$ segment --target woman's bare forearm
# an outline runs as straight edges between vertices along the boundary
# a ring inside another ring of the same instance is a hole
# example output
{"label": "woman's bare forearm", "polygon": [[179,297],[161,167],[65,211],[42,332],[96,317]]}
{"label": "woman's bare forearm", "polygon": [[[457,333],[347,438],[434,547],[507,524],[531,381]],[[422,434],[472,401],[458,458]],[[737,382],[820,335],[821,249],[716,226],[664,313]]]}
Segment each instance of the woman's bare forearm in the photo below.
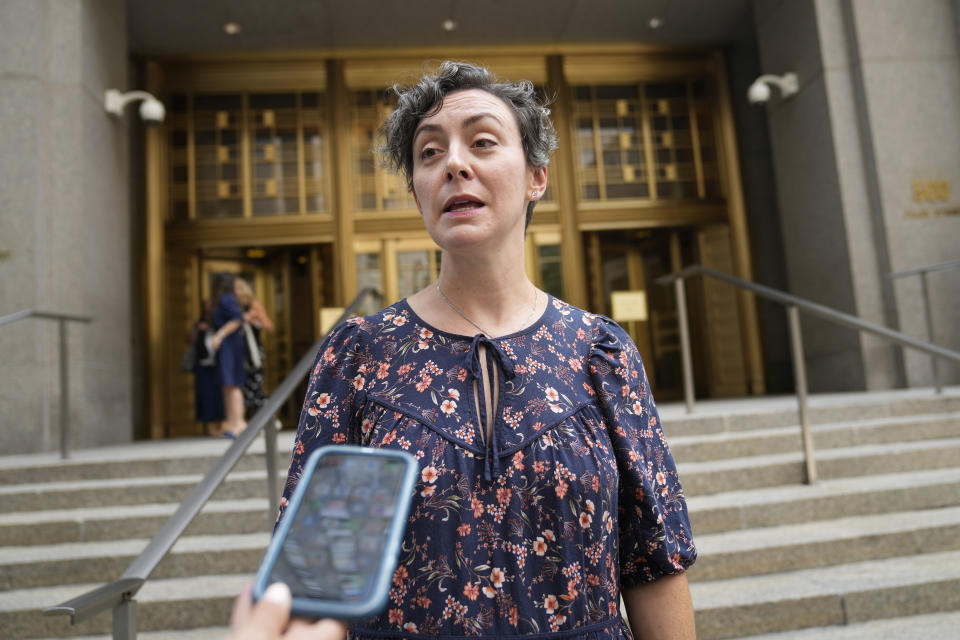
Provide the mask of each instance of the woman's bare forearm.
{"label": "woman's bare forearm", "polygon": [[688,583],[685,573],[662,577],[652,582],[622,592],[630,628],[636,640],[696,640],[693,606]]}

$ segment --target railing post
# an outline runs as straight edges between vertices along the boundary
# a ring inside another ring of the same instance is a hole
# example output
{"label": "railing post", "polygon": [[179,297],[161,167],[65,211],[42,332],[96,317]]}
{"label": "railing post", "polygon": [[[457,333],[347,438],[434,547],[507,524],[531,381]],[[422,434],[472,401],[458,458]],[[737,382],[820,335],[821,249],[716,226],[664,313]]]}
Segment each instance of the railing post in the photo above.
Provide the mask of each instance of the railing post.
{"label": "railing post", "polygon": [[694,410],[694,387],[688,318],[686,304],[684,277],[677,277],[674,282],[678,313],[681,348],[684,394],[686,413],[691,414]]}
{"label": "railing post", "polygon": [[276,464],[277,442],[277,431],[274,420],[270,420],[268,424],[263,427],[265,446],[268,501],[270,510],[268,515],[271,523],[275,522],[279,506],[279,491],[277,483],[277,468]]}
{"label": "railing post", "polygon": [[[929,295],[927,278],[928,272],[923,270],[920,275],[921,277],[921,288],[923,300],[927,332],[927,338],[928,342],[933,342],[934,338],[933,323],[929,300]],[[942,395],[942,386],[940,383],[938,358],[935,356],[931,356],[931,361],[934,384],[936,393]]]}
{"label": "railing post", "polygon": [[137,635],[136,618],[136,602],[132,597],[125,595],[121,603],[115,606],[113,610],[113,640],[135,640]]}
{"label": "railing post", "polygon": [[59,420],[60,436],[60,449],[61,459],[67,459],[69,455],[69,397],[67,331],[66,319],[60,317],[58,321],[59,335],[59,374],[60,396],[60,416]]}
{"label": "railing post", "polygon": [[792,353],[799,414],[805,461],[806,477],[807,484],[814,484],[817,479],[816,465],[813,441],[809,420],[807,398],[808,392],[798,307],[791,305],[787,308],[791,338]]}

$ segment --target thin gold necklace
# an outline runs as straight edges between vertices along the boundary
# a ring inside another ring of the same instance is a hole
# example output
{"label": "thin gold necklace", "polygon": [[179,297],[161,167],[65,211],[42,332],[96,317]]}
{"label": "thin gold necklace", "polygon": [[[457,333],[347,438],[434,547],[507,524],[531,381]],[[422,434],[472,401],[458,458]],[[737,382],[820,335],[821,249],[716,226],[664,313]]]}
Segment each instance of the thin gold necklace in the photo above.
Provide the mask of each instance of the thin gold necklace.
{"label": "thin gold necklace", "polygon": [[[453,311],[477,329],[484,335],[492,339],[494,336],[483,328],[470,318],[449,300],[440,287],[439,282],[439,278],[434,283],[439,294],[444,301]],[[539,293],[538,289],[534,286],[534,293],[533,304],[530,312],[518,329],[519,330],[527,327],[536,310]]]}

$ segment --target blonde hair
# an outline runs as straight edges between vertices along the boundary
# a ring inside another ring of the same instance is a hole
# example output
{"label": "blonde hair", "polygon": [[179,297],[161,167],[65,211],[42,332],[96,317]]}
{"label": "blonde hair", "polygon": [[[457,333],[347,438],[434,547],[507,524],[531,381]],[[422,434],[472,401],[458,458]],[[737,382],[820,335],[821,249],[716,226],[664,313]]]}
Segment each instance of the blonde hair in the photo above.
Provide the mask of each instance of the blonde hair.
{"label": "blonde hair", "polygon": [[236,277],[234,284],[234,293],[241,305],[249,305],[254,299],[254,294],[252,289],[248,282],[244,278]]}

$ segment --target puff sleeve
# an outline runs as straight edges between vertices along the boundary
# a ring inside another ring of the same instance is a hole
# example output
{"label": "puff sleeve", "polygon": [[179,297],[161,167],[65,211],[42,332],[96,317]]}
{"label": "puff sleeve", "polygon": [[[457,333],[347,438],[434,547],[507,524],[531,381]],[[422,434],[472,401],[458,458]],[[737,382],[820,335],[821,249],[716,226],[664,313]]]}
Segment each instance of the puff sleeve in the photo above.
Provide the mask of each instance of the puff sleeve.
{"label": "puff sleeve", "polygon": [[290,465],[280,504],[279,521],[302,474],[304,464],[315,449],[329,444],[360,444],[358,417],[362,412],[365,400],[366,372],[369,366],[365,361],[367,355],[363,345],[363,318],[354,318],[334,328],[321,345],[310,377],[301,412]]}
{"label": "puff sleeve", "polygon": [[663,576],[682,572],[696,560],[696,553],[685,499],[674,461],[667,445],[639,353],[631,339],[621,327],[608,318],[596,317],[596,332],[591,351],[589,370],[616,457],[619,479],[619,548],[622,588],[627,589]]}

